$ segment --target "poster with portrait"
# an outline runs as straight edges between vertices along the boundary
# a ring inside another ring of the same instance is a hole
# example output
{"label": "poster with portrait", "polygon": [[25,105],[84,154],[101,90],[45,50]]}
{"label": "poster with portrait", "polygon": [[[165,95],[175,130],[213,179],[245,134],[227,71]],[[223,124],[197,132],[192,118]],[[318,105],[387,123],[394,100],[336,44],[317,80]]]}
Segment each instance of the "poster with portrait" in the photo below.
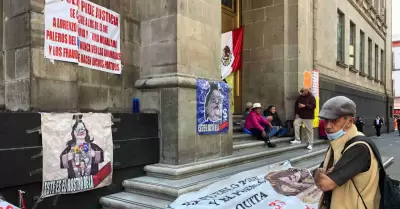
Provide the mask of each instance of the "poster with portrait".
{"label": "poster with portrait", "polygon": [[198,134],[212,134],[227,133],[229,129],[229,88],[227,84],[223,82],[215,82],[209,81],[202,79],[197,79],[197,130]]}
{"label": "poster with portrait", "polygon": [[111,128],[112,124],[110,113],[87,113],[83,114],[61,113],[43,113],[41,116],[41,124],[43,155],[43,174],[42,197],[47,197],[55,195],[64,194],[77,193],[95,189],[110,185],[112,180],[112,167],[113,151],[112,132]]}
{"label": "poster with portrait", "polygon": [[246,209],[250,208],[255,209],[318,209],[318,206],[322,191],[318,189],[311,174],[307,169],[295,168],[291,167],[289,162],[267,166],[244,172],[234,175],[230,177],[216,182],[198,191],[181,195],[168,207],[172,209]]}

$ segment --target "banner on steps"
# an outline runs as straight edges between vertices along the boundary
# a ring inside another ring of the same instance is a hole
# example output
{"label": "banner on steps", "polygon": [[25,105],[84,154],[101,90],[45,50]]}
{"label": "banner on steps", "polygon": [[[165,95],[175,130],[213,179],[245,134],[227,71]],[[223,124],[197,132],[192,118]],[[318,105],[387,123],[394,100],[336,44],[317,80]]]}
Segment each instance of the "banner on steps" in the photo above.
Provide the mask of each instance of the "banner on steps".
{"label": "banner on steps", "polygon": [[318,189],[310,172],[306,169],[293,168],[288,161],[287,163],[268,166],[240,173],[210,185],[196,192],[185,194],[180,197],[168,207],[174,209],[250,209],[318,209],[319,200],[323,192]]}
{"label": "banner on steps", "polygon": [[202,79],[197,79],[197,91],[196,95],[197,99],[197,130],[198,134],[213,134],[228,133],[229,127],[229,88],[227,84],[223,82],[219,82],[209,81]]}
{"label": "banner on steps", "polygon": [[70,113],[61,114],[51,113],[43,113],[41,116],[41,124],[43,155],[43,174],[42,197],[47,197],[55,195],[64,194],[77,193],[95,189],[110,185],[112,180],[112,167],[113,151],[112,132],[111,128],[112,122],[110,113],[101,114],[97,113],[74,114]]}

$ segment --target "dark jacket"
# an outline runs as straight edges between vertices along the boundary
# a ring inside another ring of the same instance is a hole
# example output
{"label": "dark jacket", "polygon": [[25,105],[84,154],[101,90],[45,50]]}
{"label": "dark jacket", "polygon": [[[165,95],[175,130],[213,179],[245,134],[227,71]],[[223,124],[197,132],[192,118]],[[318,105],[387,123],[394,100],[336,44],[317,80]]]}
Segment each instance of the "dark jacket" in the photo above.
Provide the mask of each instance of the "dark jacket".
{"label": "dark jacket", "polygon": [[271,122],[272,126],[279,126],[283,127],[283,125],[281,119],[280,119],[278,114],[276,113],[272,113],[267,109],[265,110],[264,110],[263,114],[265,117],[272,116],[272,118],[273,118]]}
{"label": "dark jacket", "polygon": [[379,128],[382,127],[383,121],[384,120],[380,119],[379,120],[378,124],[376,120],[378,119],[374,119],[373,125],[375,128]]}
{"label": "dark jacket", "polygon": [[361,118],[360,120],[356,120],[355,124],[357,128],[357,129],[359,132],[363,132],[363,128],[365,125],[365,124]]}
{"label": "dark jacket", "polygon": [[[311,93],[309,93],[305,96],[300,95],[297,99],[295,103],[295,114],[300,115],[298,116],[302,119],[314,119],[314,111],[316,107],[316,103],[315,98]],[[299,109],[298,104],[304,104],[305,106],[304,108],[300,108]]]}

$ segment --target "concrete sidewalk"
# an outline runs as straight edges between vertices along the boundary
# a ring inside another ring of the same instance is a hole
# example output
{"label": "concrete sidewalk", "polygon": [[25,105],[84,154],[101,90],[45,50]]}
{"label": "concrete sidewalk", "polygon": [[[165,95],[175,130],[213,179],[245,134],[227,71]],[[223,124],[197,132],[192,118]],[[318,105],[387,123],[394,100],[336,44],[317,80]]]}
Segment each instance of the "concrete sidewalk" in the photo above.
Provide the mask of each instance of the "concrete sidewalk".
{"label": "concrete sidewalk", "polygon": [[390,133],[386,134],[382,134],[381,138],[377,138],[376,136],[371,137],[374,141],[378,147],[382,156],[389,156],[394,157],[393,163],[387,170],[388,174],[393,178],[397,180],[400,180],[400,167],[397,165],[400,161],[400,137],[397,131]]}

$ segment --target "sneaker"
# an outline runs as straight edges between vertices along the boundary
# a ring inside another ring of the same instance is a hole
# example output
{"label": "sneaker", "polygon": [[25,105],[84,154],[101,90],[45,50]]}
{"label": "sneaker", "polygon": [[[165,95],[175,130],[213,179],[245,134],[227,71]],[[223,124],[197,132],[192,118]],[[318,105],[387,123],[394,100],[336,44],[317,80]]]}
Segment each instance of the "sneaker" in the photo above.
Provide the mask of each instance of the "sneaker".
{"label": "sneaker", "polygon": [[301,141],[299,140],[293,140],[289,142],[292,144],[301,144]]}
{"label": "sneaker", "polygon": [[269,142],[268,141],[267,146],[270,148],[275,148],[277,145],[273,143]]}
{"label": "sneaker", "polygon": [[308,150],[312,150],[313,146],[312,145],[308,145],[307,148]]}

